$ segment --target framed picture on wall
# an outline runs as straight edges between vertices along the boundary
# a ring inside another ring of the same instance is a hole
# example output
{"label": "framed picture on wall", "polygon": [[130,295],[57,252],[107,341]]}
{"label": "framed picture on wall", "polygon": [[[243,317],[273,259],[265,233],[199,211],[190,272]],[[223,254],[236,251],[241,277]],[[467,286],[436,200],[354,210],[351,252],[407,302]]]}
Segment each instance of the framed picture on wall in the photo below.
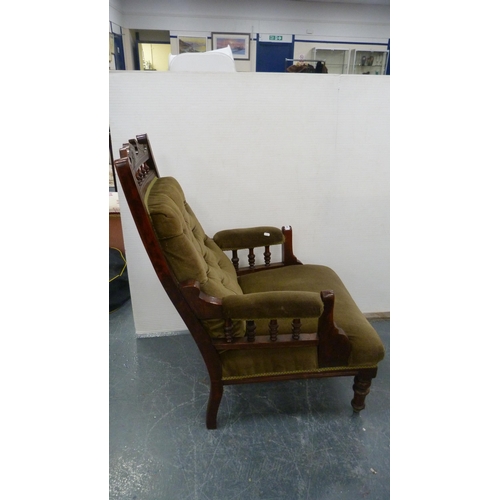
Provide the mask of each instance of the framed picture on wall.
{"label": "framed picture on wall", "polygon": [[242,33],[212,33],[212,50],[221,49],[230,46],[235,60],[250,60],[250,34]]}
{"label": "framed picture on wall", "polygon": [[198,37],[182,36],[178,36],[179,46],[179,54],[186,53],[195,53],[206,52],[207,48],[207,37]]}

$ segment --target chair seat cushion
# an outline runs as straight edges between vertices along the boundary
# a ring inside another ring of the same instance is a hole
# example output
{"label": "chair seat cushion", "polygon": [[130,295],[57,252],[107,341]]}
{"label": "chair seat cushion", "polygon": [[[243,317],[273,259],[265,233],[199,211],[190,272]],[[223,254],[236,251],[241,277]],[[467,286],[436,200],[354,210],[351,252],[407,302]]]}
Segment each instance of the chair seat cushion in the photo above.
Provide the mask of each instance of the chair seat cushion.
{"label": "chair seat cushion", "polygon": [[[352,352],[348,363],[348,367],[368,367],[375,366],[383,359],[385,352],[383,344],[376,331],[361,312],[337,274],[328,267],[316,265],[296,265],[249,274],[238,278],[244,294],[268,291],[284,291],[282,290],[317,292],[324,290],[334,290],[335,296],[334,321],[344,331],[352,343]],[[304,348],[274,349],[263,349],[251,351],[228,351],[222,355],[224,377],[255,376],[266,373],[307,371],[318,369],[316,349],[309,347]],[[303,320],[302,332],[317,332],[317,319]],[[281,334],[290,330],[290,320],[279,321]],[[266,322],[257,322],[257,334],[266,334]]]}

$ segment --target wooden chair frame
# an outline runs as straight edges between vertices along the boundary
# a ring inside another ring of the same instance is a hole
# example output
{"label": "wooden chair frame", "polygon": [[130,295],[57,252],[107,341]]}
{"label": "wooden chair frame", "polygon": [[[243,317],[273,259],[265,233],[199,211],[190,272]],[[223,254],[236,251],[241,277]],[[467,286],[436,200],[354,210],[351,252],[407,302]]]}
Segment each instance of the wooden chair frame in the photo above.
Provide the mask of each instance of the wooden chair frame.
{"label": "wooden chair frame", "polygon": [[[270,337],[252,336],[252,322],[244,338],[234,338],[231,334],[231,320],[223,317],[221,298],[209,296],[200,291],[199,283],[193,280],[179,283],[169,268],[144,203],[144,198],[149,185],[155,177],[160,177],[147,135],[143,134],[131,140],[120,149],[120,158],[114,161],[114,165],[119,177],[121,186],[142,241],[158,278],[195,341],[204,360],[210,379],[210,391],[206,413],[206,425],[209,430],[217,427],[217,414],[225,385],[255,383],[301,379],[347,376],[354,376],[352,407],[356,413],[365,408],[365,399],[370,390],[371,381],[376,376],[377,368],[340,368],[346,365],[351,351],[350,341],[343,331],[336,326],[334,320],[334,291],[326,290],[320,293],[325,308],[318,322],[318,331],[314,333],[298,333],[282,334],[272,333],[272,320]],[[284,346],[316,346],[318,350],[318,362],[320,367],[339,367],[332,370],[282,374],[230,379],[223,379],[219,352],[231,349],[247,349],[280,348]],[[256,266],[254,248],[248,249],[249,266],[240,267],[237,251],[233,250],[233,263],[238,275],[261,272],[279,267],[302,265],[293,252],[292,227],[283,227],[284,242],[282,246],[282,256],[279,262],[271,263],[269,248],[264,248],[265,263]],[[209,319],[226,319],[226,339],[213,339],[206,333],[201,321]]]}

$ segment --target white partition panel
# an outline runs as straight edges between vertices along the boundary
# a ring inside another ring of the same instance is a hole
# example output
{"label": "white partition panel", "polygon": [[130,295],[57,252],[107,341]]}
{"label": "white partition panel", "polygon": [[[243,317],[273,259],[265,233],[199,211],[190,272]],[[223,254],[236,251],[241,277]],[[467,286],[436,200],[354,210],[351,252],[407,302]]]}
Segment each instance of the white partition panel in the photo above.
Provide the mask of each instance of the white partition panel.
{"label": "white partition panel", "polygon": [[[362,75],[245,73],[228,74],[141,72],[110,72],[110,124],[115,156],[122,143],[138,134],[148,133],[161,175],[172,175],[179,180],[192,207],[209,236],[222,229],[259,225],[292,225],[294,232],[294,250],[300,261],[330,266],[339,274],[364,313],[390,311],[389,298],[389,77]],[[162,290],[145,253],[124,200],[121,200],[122,216],[136,330],[144,335],[185,330],[185,326]]]}

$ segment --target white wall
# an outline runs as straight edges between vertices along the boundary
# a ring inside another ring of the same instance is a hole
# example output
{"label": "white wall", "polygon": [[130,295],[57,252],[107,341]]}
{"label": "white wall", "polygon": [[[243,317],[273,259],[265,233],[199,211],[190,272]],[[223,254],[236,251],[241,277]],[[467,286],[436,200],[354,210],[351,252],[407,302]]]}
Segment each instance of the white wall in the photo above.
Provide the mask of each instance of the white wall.
{"label": "white wall", "polygon": [[335,36],[341,39],[356,41],[386,41],[389,37],[389,6],[311,2],[296,2],[288,0],[254,0],[250,2],[241,1],[213,0],[209,2],[202,0],[130,0],[122,0],[125,27],[130,28],[181,31],[189,30],[200,31],[219,31],[261,33],[283,33],[318,36]]}
{"label": "white wall", "polygon": [[[278,74],[266,73],[202,74],[119,71],[110,73],[110,124],[115,156],[122,143],[142,132],[149,135],[161,175],[172,175],[179,180],[190,203],[209,236],[222,229],[258,225],[293,226],[295,254],[304,262],[328,265],[338,272],[364,313],[389,311],[389,78],[381,76]],[[185,330],[184,325],[161,288],[134,227],[126,204],[122,199],[122,215],[136,329],[139,334]]]}
{"label": "white wall", "polygon": [[109,0],[109,21],[119,25],[120,26],[124,26],[124,21],[122,16],[123,10],[123,2],[120,0]]}

